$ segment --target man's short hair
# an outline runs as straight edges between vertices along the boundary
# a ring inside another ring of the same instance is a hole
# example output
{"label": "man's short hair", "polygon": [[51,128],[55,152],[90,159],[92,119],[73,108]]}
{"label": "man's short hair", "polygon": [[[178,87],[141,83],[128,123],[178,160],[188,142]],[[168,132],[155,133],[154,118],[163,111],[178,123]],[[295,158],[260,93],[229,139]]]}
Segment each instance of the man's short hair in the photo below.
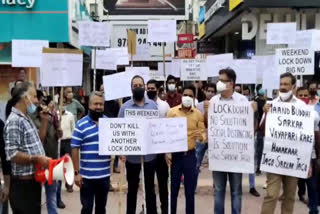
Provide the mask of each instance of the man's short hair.
{"label": "man's short hair", "polygon": [[225,74],[232,82],[233,80],[234,85],[236,82],[236,74],[234,70],[230,68],[225,68],[227,69],[223,69],[219,71],[219,75]]}
{"label": "man's short hair", "polygon": [[284,73],[280,75],[280,79],[286,78],[287,77],[291,78],[291,84],[294,85],[296,84],[296,80],[295,76],[291,73],[289,72],[285,72],[287,73]]}
{"label": "man's short hair", "polygon": [[176,79],[173,75],[169,75],[167,78],[167,82],[171,80],[174,80],[176,83]]}
{"label": "man's short hair", "polygon": [[194,85],[190,84],[183,87],[183,92],[186,90],[192,90],[195,98],[196,94],[196,89]]}
{"label": "man's short hair", "polygon": [[314,79],[313,79],[309,81],[307,85],[309,89],[310,85],[315,84],[316,84],[316,87],[318,87],[318,81]]}
{"label": "man's short hair", "polygon": [[152,79],[148,81],[147,84],[147,85],[151,84],[155,84],[156,89],[160,88],[159,87],[158,82],[156,80]]}
{"label": "man's short hair", "polygon": [[24,96],[26,96],[29,89],[30,88],[34,87],[34,85],[29,82],[23,82],[23,83],[16,85],[12,92],[12,102],[14,107]]}
{"label": "man's short hair", "polygon": [[104,99],[103,94],[102,92],[98,91],[94,91],[90,93],[92,94],[89,95],[89,102],[90,104],[94,96],[96,96],[100,97]]}
{"label": "man's short hair", "polygon": [[297,95],[298,93],[299,92],[305,90],[309,90],[305,87],[303,86],[301,87],[299,87],[296,92]]}
{"label": "man's short hair", "polygon": [[216,91],[214,92],[218,91],[216,89],[216,84],[214,83],[210,83],[206,84],[205,88],[204,88],[206,92],[208,89],[208,88],[212,88]]}
{"label": "man's short hair", "polygon": [[145,83],[143,77],[142,77],[139,75],[135,75],[131,80],[131,88],[133,85],[133,80],[138,78],[142,80],[144,85]]}

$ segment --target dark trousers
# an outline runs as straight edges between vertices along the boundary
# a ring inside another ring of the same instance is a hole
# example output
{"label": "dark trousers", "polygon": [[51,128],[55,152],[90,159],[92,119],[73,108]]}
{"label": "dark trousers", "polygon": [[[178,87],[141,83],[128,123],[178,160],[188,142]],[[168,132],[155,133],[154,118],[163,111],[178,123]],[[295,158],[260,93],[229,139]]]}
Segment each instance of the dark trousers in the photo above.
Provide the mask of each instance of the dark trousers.
{"label": "dark trousers", "polygon": [[95,202],[95,214],[105,214],[106,212],[107,197],[108,195],[110,181],[110,177],[105,177],[107,178],[97,179],[83,179],[83,183],[81,188],[80,189],[80,198],[82,206],[81,213],[82,214],[92,214],[94,202]]}
{"label": "dark trousers", "polygon": [[306,193],[306,179],[299,178],[298,183],[298,194],[299,198],[304,196]]}
{"label": "dark trousers", "polygon": [[23,180],[11,179],[9,198],[12,211],[13,214],[40,214],[41,212],[41,184],[37,182],[34,180]]}
{"label": "dark trousers", "polygon": [[165,159],[165,155],[163,154],[158,154],[156,160],[156,173],[158,182],[160,199],[161,205],[161,214],[168,214],[168,167]]}
{"label": "dark trousers", "polygon": [[255,171],[260,172],[260,167],[262,156],[264,144],[264,140],[263,133],[260,131],[257,132],[256,147],[256,152],[257,166],[257,170]]}
{"label": "dark trousers", "polygon": [[[126,164],[127,174],[128,187],[127,200],[127,214],[136,214],[137,195],[138,191],[139,183],[140,178],[139,177],[141,169],[141,164],[137,164],[129,163],[127,160]],[[145,182],[146,200],[146,205],[147,213],[150,214],[155,214],[157,213],[156,202],[156,198],[154,186],[155,166],[155,160],[152,161],[144,163],[144,178]]]}
{"label": "dark trousers", "polygon": [[194,149],[192,151],[176,153],[172,153],[171,185],[171,214],[177,214],[177,201],[180,188],[181,176],[184,175],[184,182],[186,202],[186,214],[195,214],[195,196],[196,174],[196,165],[197,161]]}
{"label": "dark trousers", "polygon": [[312,160],[312,171],[313,169],[312,177],[308,178],[306,181],[308,193],[308,199],[309,214],[318,214],[318,207],[319,199],[317,189],[318,191],[318,177],[319,179],[318,173],[315,166],[316,162],[315,160]]}

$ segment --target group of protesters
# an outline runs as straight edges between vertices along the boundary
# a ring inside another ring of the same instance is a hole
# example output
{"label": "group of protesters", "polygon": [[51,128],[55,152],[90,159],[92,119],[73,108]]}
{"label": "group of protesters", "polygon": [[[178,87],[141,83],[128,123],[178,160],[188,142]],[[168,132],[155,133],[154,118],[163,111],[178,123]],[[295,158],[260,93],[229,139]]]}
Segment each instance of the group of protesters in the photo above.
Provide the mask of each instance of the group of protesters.
{"label": "group of protesters", "polygon": [[[113,172],[120,173],[119,164],[125,164],[126,174],[128,184],[126,214],[134,214],[141,209],[145,209],[147,214],[156,214],[159,207],[162,214],[177,213],[178,197],[181,183],[184,183],[185,201],[185,213],[190,214],[198,213],[195,207],[195,198],[201,166],[208,150],[208,116],[209,106],[218,101],[251,102],[254,111],[256,140],[255,141],[255,173],[249,175],[249,192],[256,197],[261,197],[255,186],[255,176],[261,175],[260,165],[263,151],[265,119],[272,102],[300,103],[314,106],[315,112],[320,113],[320,84],[312,79],[306,86],[297,87],[295,76],[289,73],[281,74],[279,89],[270,98],[260,84],[251,89],[249,86],[236,84],[237,76],[234,70],[227,68],[220,70],[218,83],[197,81],[193,83],[185,82],[182,87],[178,79],[169,75],[164,86],[156,80],[145,81],[142,76],[134,76],[131,81],[132,96],[121,100],[105,101],[103,84],[99,91],[94,91],[89,95],[87,105],[85,99],[75,100],[72,86],[64,88],[63,97],[53,96],[46,90],[37,90],[33,84],[24,80],[17,80],[10,90],[11,96],[6,108],[6,121],[0,121],[0,152],[4,182],[1,189],[0,198],[2,204],[0,213],[8,213],[7,200],[14,214],[27,213],[41,213],[41,197],[42,187],[45,187],[47,210],[49,214],[54,214],[69,205],[63,202],[61,196],[62,182],[55,181],[50,186],[47,182],[43,185],[35,180],[35,173],[38,167],[48,168],[50,159],[56,159],[66,154],[72,157],[75,178],[74,184],[80,188],[81,214],[94,213],[99,214],[108,213],[107,204],[108,192],[112,190],[109,177]],[[145,208],[136,207],[140,179],[141,165],[141,156],[120,156],[115,158],[114,167],[110,167],[111,156],[99,155],[99,118],[107,117],[111,118],[116,117],[123,118],[126,109],[143,109],[158,110],[160,117],[175,118],[183,117],[187,119],[187,136],[188,150],[184,152],[145,155],[143,164],[145,191]],[[311,161],[309,177],[305,179],[269,173],[266,174],[266,192],[261,211],[256,209],[253,213],[270,214],[274,213],[277,202],[281,199],[281,214],[293,214],[297,188],[300,200],[308,205],[311,214],[318,213],[319,193],[318,162],[319,154],[319,120],[315,125],[315,153]],[[228,179],[230,184],[232,214],[240,214],[242,205],[242,173],[213,171],[214,214],[224,214],[226,186]],[[157,205],[155,176],[158,184],[160,205]],[[73,193],[73,186],[65,184],[67,192]],[[281,184],[283,188],[283,194],[280,198]],[[168,200],[168,188],[170,192],[171,200]],[[306,197],[306,186],[308,191],[308,201]],[[171,168],[171,176],[167,167]]]}

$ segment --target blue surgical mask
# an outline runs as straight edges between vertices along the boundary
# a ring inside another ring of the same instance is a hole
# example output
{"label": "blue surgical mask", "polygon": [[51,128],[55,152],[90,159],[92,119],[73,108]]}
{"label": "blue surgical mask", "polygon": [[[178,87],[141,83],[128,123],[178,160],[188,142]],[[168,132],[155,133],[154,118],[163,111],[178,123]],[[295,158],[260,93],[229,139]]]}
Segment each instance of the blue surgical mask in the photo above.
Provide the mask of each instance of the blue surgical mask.
{"label": "blue surgical mask", "polygon": [[263,96],[265,95],[265,91],[261,88],[260,90],[259,88],[258,95]]}
{"label": "blue surgical mask", "polygon": [[36,105],[32,103],[29,97],[28,98],[28,99],[31,104],[30,106],[27,106],[27,110],[28,114],[33,114],[36,110],[37,109]]}

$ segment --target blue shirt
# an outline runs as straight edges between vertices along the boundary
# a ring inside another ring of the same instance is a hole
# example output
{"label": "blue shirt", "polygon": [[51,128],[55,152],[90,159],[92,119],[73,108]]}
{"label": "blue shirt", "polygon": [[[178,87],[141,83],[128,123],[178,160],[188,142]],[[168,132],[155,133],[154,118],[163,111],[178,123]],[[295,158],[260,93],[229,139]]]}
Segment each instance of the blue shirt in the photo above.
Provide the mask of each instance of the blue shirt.
{"label": "blue shirt", "polygon": [[[157,105],[155,102],[145,97],[145,101],[143,106],[140,106],[136,105],[132,98],[123,104],[121,108],[120,109],[118,117],[120,118],[124,118],[124,113],[126,109],[145,109],[154,110],[158,110]],[[137,155],[130,155],[132,156],[127,156],[127,161],[134,164],[141,163],[141,156]],[[149,155],[145,155],[144,158],[144,162],[148,162],[153,160],[156,158],[156,154],[153,154]]]}
{"label": "blue shirt", "polygon": [[72,137],[71,146],[73,148],[80,148],[80,173],[83,178],[90,179],[97,179],[104,178],[110,176],[110,156],[103,156],[99,155],[99,140],[98,127],[94,121],[87,115],[76,123],[76,126]]}

